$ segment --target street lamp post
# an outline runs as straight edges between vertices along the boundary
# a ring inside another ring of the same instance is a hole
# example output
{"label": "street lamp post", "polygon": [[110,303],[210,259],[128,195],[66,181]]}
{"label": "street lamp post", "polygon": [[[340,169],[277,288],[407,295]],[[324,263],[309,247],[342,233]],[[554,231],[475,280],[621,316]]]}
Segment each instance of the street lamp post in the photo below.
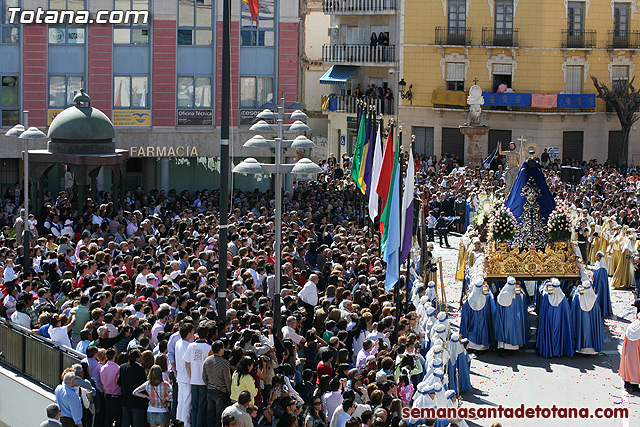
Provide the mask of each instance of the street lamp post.
{"label": "street lamp post", "polygon": [[30,235],[28,219],[29,215],[29,174],[28,151],[28,140],[35,139],[47,138],[44,133],[35,127],[28,127],[28,116],[29,110],[23,111],[24,125],[18,124],[5,133],[6,136],[16,136],[24,140],[24,176],[23,195],[24,199],[23,238],[23,272],[31,271],[30,246]]}
{"label": "street lamp post", "polygon": [[[276,201],[275,212],[275,279],[273,309],[275,334],[281,338],[281,315],[280,298],[282,273],[281,269],[282,221],[282,176],[290,173],[311,174],[323,172],[320,167],[306,157],[293,164],[283,164],[281,160],[281,149],[286,148],[306,148],[315,147],[314,143],[302,134],[292,140],[284,140],[284,131],[295,132],[303,132],[311,129],[301,121],[308,118],[300,109],[288,114],[284,114],[284,96],[277,110],[277,115],[267,109],[258,114],[259,121],[249,129],[253,131],[268,132],[277,131],[277,137],[270,141],[259,135],[254,136],[245,143],[244,147],[267,148],[275,148],[275,164],[267,164],[259,163],[255,158],[247,158],[233,169],[233,173],[256,174],[275,174],[275,197]],[[296,120],[292,125],[284,125],[284,119],[292,119]],[[276,125],[269,125],[264,119],[272,119],[276,119]],[[314,313],[306,313],[311,316]]]}

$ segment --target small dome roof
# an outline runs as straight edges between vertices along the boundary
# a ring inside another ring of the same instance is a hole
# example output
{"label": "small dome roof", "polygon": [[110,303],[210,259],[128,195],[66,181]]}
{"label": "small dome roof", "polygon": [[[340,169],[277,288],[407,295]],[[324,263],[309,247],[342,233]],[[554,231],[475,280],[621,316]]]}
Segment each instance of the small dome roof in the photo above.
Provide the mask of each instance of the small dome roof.
{"label": "small dome roof", "polygon": [[112,140],[115,136],[115,129],[110,119],[101,111],[90,106],[90,97],[81,89],[79,94],[74,97],[74,101],[76,105],[65,109],[56,116],[49,127],[48,138],[57,142],[70,141],[99,141]]}

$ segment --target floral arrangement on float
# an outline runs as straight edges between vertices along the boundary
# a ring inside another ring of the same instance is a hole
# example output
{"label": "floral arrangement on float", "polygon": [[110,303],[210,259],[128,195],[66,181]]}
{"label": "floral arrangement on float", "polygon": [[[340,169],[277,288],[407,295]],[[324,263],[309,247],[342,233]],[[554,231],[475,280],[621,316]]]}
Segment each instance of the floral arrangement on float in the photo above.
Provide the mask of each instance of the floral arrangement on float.
{"label": "floral arrangement on float", "polygon": [[496,207],[489,221],[488,228],[489,226],[489,240],[498,241],[507,241],[512,240],[515,232],[517,221],[511,210],[502,204]]}
{"label": "floral arrangement on float", "polygon": [[572,235],[571,228],[572,221],[571,220],[571,212],[568,205],[562,201],[556,201],[556,209],[550,214],[547,225],[548,231],[548,236],[550,241],[553,242],[570,241]]}

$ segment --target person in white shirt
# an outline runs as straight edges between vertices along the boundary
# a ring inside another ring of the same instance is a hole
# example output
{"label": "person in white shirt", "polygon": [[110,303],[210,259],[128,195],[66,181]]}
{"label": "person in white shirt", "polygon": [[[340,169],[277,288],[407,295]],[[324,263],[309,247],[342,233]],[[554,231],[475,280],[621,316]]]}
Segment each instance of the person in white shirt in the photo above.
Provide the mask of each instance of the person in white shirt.
{"label": "person in white shirt", "polygon": [[76,321],[75,312],[71,312],[71,317],[69,323],[62,326],[60,317],[57,313],[51,317],[50,324],[49,333],[51,340],[59,344],[72,348],[71,343],[69,336],[69,333],[75,324]]}
{"label": "person in white shirt", "polygon": [[31,329],[31,320],[28,314],[26,314],[26,310],[27,306],[25,301],[20,299],[16,304],[16,311],[12,314],[10,318],[12,323],[19,325],[27,329]]}
{"label": "person in white shirt", "polygon": [[308,280],[298,294],[298,297],[306,311],[304,326],[304,330],[310,330],[313,324],[315,309],[318,303],[318,290],[317,285],[319,281],[319,278],[317,274],[311,274]]}
{"label": "person in white shirt", "polygon": [[282,328],[283,339],[289,339],[299,348],[300,344],[305,342],[305,338],[298,334],[295,329],[298,323],[296,317],[290,315],[287,319],[287,325]]}
{"label": "person in white shirt", "polygon": [[17,277],[14,270],[14,261],[11,259],[7,259],[6,262],[4,272],[4,281],[5,283],[10,282],[16,279]]}
{"label": "person in white shirt", "polygon": [[186,323],[180,327],[180,335],[181,339],[176,343],[175,348],[176,377],[178,384],[178,393],[176,418],[184,421],[184,427],[190,427],[191,397],[191,376],[186,366],[185,356],[187,352],[190,341],[194,338],[193,324]]}
{"label": "person in white shirt", "polygon": [[211,350],[211,346],[206,341],[209,335],[207,326],[200,326],[197,331],[198,333],[198,340],[189,344],[183,358],[185,363],[185,367],[190,376],[191,394],[191,427],[206,427],[207,423],[207,387],[204,382],[203,377],[203,365]]}

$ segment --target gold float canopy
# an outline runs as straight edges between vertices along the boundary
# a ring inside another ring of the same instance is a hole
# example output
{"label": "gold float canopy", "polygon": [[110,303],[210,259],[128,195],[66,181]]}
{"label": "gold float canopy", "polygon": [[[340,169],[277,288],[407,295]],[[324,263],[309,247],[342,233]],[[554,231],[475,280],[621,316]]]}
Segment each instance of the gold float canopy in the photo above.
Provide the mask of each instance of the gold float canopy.
{"label": "gold float canopy", "polygon": [[553,277],[560,279],[579,279],[579,269],[578,258],[570,243],[565,241],[550,243],[546,246],[544,251],[537,249],[532,245],[527,249],[521,251],[516,247],[510,248],[507,242],[491,242],[486,247],[485,268],[487,279],[503,279],[510,275],[522,280],[544,280]]}

